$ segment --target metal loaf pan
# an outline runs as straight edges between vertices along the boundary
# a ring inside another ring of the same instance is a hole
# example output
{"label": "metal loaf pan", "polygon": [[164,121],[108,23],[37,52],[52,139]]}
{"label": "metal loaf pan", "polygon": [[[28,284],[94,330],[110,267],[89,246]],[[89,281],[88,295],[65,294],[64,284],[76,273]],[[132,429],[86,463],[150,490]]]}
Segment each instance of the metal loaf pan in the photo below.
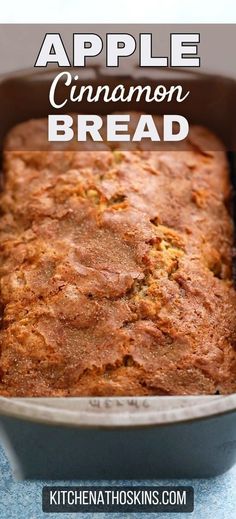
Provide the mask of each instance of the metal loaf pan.
{"label": "metal loaf pan", "polygon": [[[128,479],[172,477],[211,477],[228,470],[236,461],[236,394],[227,396],[163,397],[81,398],[11,398],[0,397],[1,437],[17,477],[33,479]],[[204,124],[217,133],[227,144],[228,150],[235,151],[235,110],[236,82],[223,77],[189,73],[179,70],[175,75],[167,70],[161,80],[166,86],[179,82],[187,89],[191,90],[191,100],[182,106],[182,115],[186,114],[190,122]],[[0,126],[0,146],[6,133],[15,123],[32,118],[45,116],[49,113],[48,92],[52,77],[50,72],[21,71],[15,74],[2,77],[0,84],[1,119]],[[92,69],[81,79],[81,83],[113,84],[116,80],[104,70]],[[158,80],[154,73],[145,71],[145,78],[142,71],[137,69],[132,75],[132,83],[156,84]],[[160,113],[179,113],[180,107],[161,103],[158,107]],[[93,104],[79,107],[81,112],[94,112]],[[233,182],[234,178],[234,153],[230,153],[230,160]],[[101,114],[112,110],[104,102],[101,106]],[[141,111],[145,108],[140,103],[128,108]],[[131,78],[126,75],[119,79],[123,83],[130,82]],[[156,104],[149,104],[149,114],[156,110]],[[124,110],[124,106],[115,105],[115,110]],[[66,112],[75,107],[67,106]]]}

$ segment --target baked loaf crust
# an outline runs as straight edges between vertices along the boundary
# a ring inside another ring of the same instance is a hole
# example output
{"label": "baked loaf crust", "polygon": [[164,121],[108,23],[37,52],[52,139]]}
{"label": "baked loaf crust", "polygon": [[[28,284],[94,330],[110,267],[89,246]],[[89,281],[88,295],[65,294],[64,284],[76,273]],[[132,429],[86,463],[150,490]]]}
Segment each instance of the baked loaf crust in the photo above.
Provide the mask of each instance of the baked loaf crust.
{"label": "baked loaf crust", "polygon": [[[45,120],[33,120],[15,127],[7,138],[4,156],[4,187],[1,200],[0,245],[1,306],[2,310],[0,374],[0,394],[14,396],[172,395],[230,393],[236,391],[236,297],[232,282],[232,220],[227,209],[230,187],[227,161],[224,151],[204,152],[209,142],[209,150],[216,137],[203,128],[192,127],[185,151],[150,151],[135,147],[132,151],[114,150],[105,144],[104,151],[54,151],[52,146],[46,151],[29,151],[29,144],[36,147],[47,124]],[[15,151],[20,142],[21,151]]]}

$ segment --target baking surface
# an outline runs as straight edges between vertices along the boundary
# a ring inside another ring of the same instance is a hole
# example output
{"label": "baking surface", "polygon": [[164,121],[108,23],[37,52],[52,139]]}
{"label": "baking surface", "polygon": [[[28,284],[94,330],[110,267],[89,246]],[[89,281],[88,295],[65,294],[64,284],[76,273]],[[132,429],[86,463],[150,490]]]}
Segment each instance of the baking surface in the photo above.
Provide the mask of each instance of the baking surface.
{"label": "baking surface", "polygon": [[[193,485],[195,492],[195,511],[190,514],[158,514],[165,519],[180,519],[180,517],[195,519],[206,519],[206,510],[207,512],[207,519],[226,519],[233,518],[235,514],[236,496],[236,488],[235,484],[236,472],[236,464],[235,467],[225,474],[216,478],[207,480],[163,480],[130,482],[131,484],[148,485]],[[32,482],[24,482],[14,481],[11,469],[7,459],[2,449],[0,449],[0,506],[2,519],[45,519],[46,515],[41,511],[41,491],[43,486],[53,483],[46,481]],[[144,518],[147,514],[133,514],[115,514],[116,519],[127,518],[133,519]],[[46,514],[51,519],[67,519],[74,516],[77,517],[77,514]],[[99,515],[99,519],[106,517],[111,517],[111,514],[79,514],[81,518],[95,519]],[[78,485],[78,481],[62,481],[61,485]],[[98,485],[102,482],[95,481],[85,482],[81,481],[79,485],[87,484]],[[117,482],[112,481],[112,484],[116,483],[122,486],[129,484],[127,481]],[[150,518],[158,516],[156,514],[148,514]],[[103,481],[103,485],[111,483]]]}

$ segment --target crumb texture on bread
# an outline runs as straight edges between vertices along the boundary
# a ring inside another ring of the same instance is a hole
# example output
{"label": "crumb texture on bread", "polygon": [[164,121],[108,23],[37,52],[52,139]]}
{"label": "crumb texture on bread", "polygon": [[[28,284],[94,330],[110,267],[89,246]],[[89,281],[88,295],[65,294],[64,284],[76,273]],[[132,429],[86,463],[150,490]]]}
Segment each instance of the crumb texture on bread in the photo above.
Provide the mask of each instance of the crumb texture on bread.
{"label": "crumb texture on bread", "polygon": [[[89,396],[224,394],[236,392],[236,296],[232,281],[233,224],[228,209],[230,186],[227,160],[224,151],[206,152],[205,144],[214,137],[206,129],[192,127],[185,151],[168,151],[164,147],[158,151],[146,150],[137,145],[131,150],[113,149],[106,144],[103,151],[57,151],[52,146],[43,151],[30,151],[27,146],[31,138],[38,143],[46,120],[33,120],[14,127],[7,139],[4,154],[4,184],[1,196],[0,239],[1,319],[0,394],[6,396]],[[15,142],[21,142],[21,151],[14,151]]]}

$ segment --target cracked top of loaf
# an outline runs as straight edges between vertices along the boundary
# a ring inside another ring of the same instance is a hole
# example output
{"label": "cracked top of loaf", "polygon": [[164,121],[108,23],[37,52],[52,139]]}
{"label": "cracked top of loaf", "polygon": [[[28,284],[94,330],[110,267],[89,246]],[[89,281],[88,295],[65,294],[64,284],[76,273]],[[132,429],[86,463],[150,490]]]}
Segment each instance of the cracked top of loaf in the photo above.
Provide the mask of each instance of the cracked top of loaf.
{"label": "cracked top of loaf", "polygon": [[[164,148],[159,151],[143,150],[137,145],[131,150],[113,149],[106,143],[103,151],[55,151],[52,144],[45,151],[29,151],[30,141],[39,142],[47,120],[33,120],[16,126],[7,137],[4,155],[4,184],[1,196],[0,238],[1,320],[0,394],[8,396],[171,395],[230,393],[236,391],[236,297],[232,282],[233,225],[228,209],[230,186],[227,160],[224,151],[206,152],[208,142],[215,138],[207,129],[192,127],[185,151],[169,151]],[[21,142],[21,151],[14,151],[16,142]]]}

